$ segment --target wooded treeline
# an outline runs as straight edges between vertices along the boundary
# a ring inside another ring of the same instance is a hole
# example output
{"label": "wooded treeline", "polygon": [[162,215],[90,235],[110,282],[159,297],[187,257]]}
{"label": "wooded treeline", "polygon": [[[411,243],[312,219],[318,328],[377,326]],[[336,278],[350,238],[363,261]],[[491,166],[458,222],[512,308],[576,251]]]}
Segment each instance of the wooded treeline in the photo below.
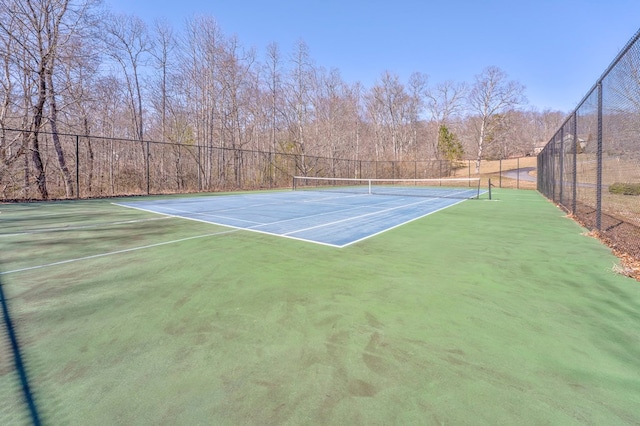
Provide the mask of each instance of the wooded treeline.
{"label": "wooded treeline", "polygon": [[[91,148],[91,137],[135,140],[127,147],[140,155],[111,155],[110,162],[128,163],[130,169],[149,167],[149,141],[160,141],[198,148],[198,166],[206,181],[215,178],[217,172],[212,149],[248,150],[295,155],[303,160],[298,165],[304,175],[307,155],[354,160],[395,160],[474,159],[478,169],[482,159],[529,155],[555,132],[565,115],[561,112],[526,109],[525,88],[496,66],[480,70],[473,82],[430,82],[426,70],[415,72],[405,81],[391,71],[383,71],[372,87],[342,80],[339,69],[327,69],[314,62],[310,48],[302,41],[285,51],[273,42],[260,51],[243,45],[237,36],[226,35],[212,16],[194,16],[179,29],[164,21],[146,23],[136,16],[112,14],[95,0],[4,0],[0,5],[0,185],[23,185],[25,195],[35,191],[40,198],[48,198],[47,180],[53,173],[64,185],[66,198],[76,195],[70,162],[78,163],[72,144],[63,142],[62,134],[80,135],[88,141],[84,174],[94,174],[93,164],[104,160]],[[56,154],[44,156],[42,145],[45,131],[47,147]]]}

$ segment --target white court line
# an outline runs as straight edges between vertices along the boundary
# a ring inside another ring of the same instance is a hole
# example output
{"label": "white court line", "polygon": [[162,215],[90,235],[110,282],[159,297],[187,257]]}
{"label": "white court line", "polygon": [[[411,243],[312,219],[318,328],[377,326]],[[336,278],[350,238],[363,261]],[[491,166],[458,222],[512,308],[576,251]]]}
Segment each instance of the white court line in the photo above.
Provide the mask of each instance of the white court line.
{"label": "white court line", "polygon": [[[460,203],[465,200],[464,198],[453,203],[415,218],[412,218],[400,224],[397,224],[370,235],[367,235],[354,241],[341,245],[297,237],[292,234],[333,225],[339,223],[400,209],[416,205],[442,200],[441,197],[423,199],[419,201],[372,212],[365,214],[318,225],[311,227],[292,231],[285,233],[280,233],[265,231],[256,228],[286,222],[310,218],[325,215],[330,215],[341,212],[352,210],[379,208],[377,206],[386,204],[392,202],[392,199],[386,199],[376,203],[359,206],[355,206],[343,209],[311,215],[301,216],[294,218],[246,227],[238,226],[189,217],[160,212],[149,209],[114,203],[112,204],[127,208],[131,208],[156,214],[196,221],[211,224],[228,227],[238,230],[243,230],[302,241],[339,248],[345,247],[395,228],[428,215]],[[355,197],[371,196],[371,194],[352,194],[350,195],[341,195],[304,200],[303,203],[314,203],[336,205],[335,203],[323,203],[324,200],[336,200]],[[451,194],[451,196],[468,192],[466,189]],[[264,205],[281,204],[281,202],[276,203],[262,203],[257,205]],[[397,200],[400,197],[393,197]],[[405,196],[401,198],[409,198]]]}
{"label": "white court line", "polygon": [[[465,199],[461,199],[452,204],[447,205],[435,210],[428,212],[421,216],[412,218],[406,221],[381,230],[377,232],[347,243],[340,245],[316,240],[298,237],[291,235],[291,233],[286,234],[264,231],[253,228],[232,227],[238,230],[245,230],[262,234],[279,237],[321,245],[336,248],[343,248],[383,233],[432,214],[466,201]],[[433,201],[434,199],[422,201],[424,202]],[[396,208],[404,207],[403,205]],[[293,233],[302,231],[299,231],[294,231]]]}
{"label": "white court line", "polygon": [[[266,226],[264,227],[282,223],[301,220],[305,220],[311,218],[327,215],[333,215],[339,213],[355,210],[369,209],[367,210],[375,209],[377,205],[386,203],[386,201],[378,203],[365,205],[361,206],[357,206],[335,210],[330,211],[311,215],[300,216],[288,219],[285,219],[268,223],[261,224],[249,227],[248,230],[254,230],[259,227]],[[344,207],[344,204],[339,204],[323,202],[319,202],[318,204],[323,204],[333,206],[337,206]],[[286,234],[274,234],[277,235],[288,235]],[[377,213],[380,210],[376,210]]]}
{"label": "white court line", "polygon": [[80,226],[70,227],[52,228],[40,229],[8,234],[0,234],[0,238],[35,234],[42,233],[55,232],[59,232],[93,228],[106,226],[128,224],[143,222],[147,221],[162,220],[170,217],[160,217],[158,218],[151,218],[131,220],[127,221],[111,222],[101,223],[97,224]]}
{"label": "white court line", "polygon": [[[259,225],[269,225],[269,223],[264,223],[239,219],[234,217],[223,216],[218,214],[224,212],[235,212],[241,210],[248,210],[266,206],[280,205],[284,202],[291,202],[291,200],[277,200],[279,201],[262,202],[236,207],[228,207],[204,213],[198,212],[194,212],[190,210],[178,209],[163,205],[162,207],[169,210],[181,213],[185,213],[210,217],[215,217],[232,220],[236,220],[242,222],[253,223]],[[321,198],[314,198],[301,201],[303,203],[310,203],[321,202],[325,200],[341,199],[368,196],[371,194],[362,194],[336,195],[335,193],[330,197],[326,196]],[[115,205],[133,208],[158,214],[164,214],[171,215],[170,213],[164,213],[149,209],[145,209],[133,206],[123,205],[116,203],[111,203]],[[235,195],[234,198],[243,199],[251,199],[251,195],[257,194]],[[204,201],[210,201],[204,198],[193,201],[196,204],[200,204]],[[307,191],[306,194],[313,194],[316,196],[320,193]],[[183,216],[177,215],[172,216],[189,219]],[[282,192],[280,194],[291,194]],[[331,205],[336,205],[334,204],[325,203]],[[266,194],[258,194],[261,195],[268,195]],[[220,198],[216,198],[218,201]]]}
{"label": "white court line", "polygon": [[436,200],[437,199],[428,199],[417,202],[406,204],[385,209],[357,216],[347,218],[314,226],[306,228],[293,231],[283,234],[284,235],[288,235],[319,228],[336,224],[375,215],[382,214],[387,212],[404,208],[425,203]]}
{"label": "white court line", "polygon": [[436,210],[428,212],[425,214],[418,217],[415,217],[403,222],[369,235],[367,235],[361,238],[347,243],[338,247],[342,248],[359,242],[375,236],[396,228],[419,219],[453,206],[467,200],[462,199],[452,204],[444,206]]}
{"label": "white court line", "polygon": [[[155,214],[159,214],[168,217],[190,220],[205,223],[211,225],[211,224],[216,225],[235,228],[240,229],[249,229],[245,227],[240,227],[214,222],[207,220],[190,217],[182,216],[182,215],[166,213],[144,208],[127,205],[115,203],[111,203],[121,207],[133,209],[147,212]],[[251,222],[254,223],[261,224],[258,222]]]}
{"label": "white court line", "polygon": [[[244,231],[255,232],[261,234],[280,237],[323,245],[338,248],[342,247],[341,246],[329,243],[296,237],[284,234],[260,230],[253,227],[244,227],[208,221],[201,219],[176,215],[168,213],[159,212],[149,209],[116,203],[111,203],[121,207],[134,209],[151,213],[164,215],[166,217],[171,217],[195,221],[199,222],[232,228],[232,231],[227,232]],[[344,209],[340,211],[362,208],[371,208],[371,204],[367,206],[359,206],[348,209]],[[285,220],[285,221],[311,217],[317,215],[312,215]],[[327,214],[332,214],[337,211],[333,211],[320,214],[318,215]],[[268,203],[272,205],[277,203]],[[378,204],[382,204],[385,202],[377,203]],[[272,222],[276,224],[280,222]]]}
{"label": "white court line", "polygon": [[119,254],[166,245],[190,240],[212,236],[214,236],[237,232],[237,229],[230,230],[213,233],[190,237],[143,246],[120,250],[77,258],[55,262],[8,271],[0,272],[0,275],[4,275],[50,267],[74,262],[98,258],[113,255]]}
{"label": "white court line", "polygon": [[[254,224],[257,226],[264,225],[264,223],[255,221],[245,220],[237,218],[224,216],[210,213],[193,212],[193,211],[172,208],[170,207],[163,207],[164,209],[184,214],[191,214],[206,217],[219,218],[249,223]],[[233,211],[243,209],[245,208],[239,209],[225,209]],[[175,216],[184,218],[184,216]],[[155,213],[160,213],[156,211]]]}
{"label": "white court line", "polygon": [[[165,216],[197,221],[205,223],[231,227],[246,230],[254,230],[259,231],[255,228],[269,226],[286,222],[310,218],[325,215],[329,215],[352,210],[377,208],[375,206],[389,202],[390,201],[380,201],[382,202],[360,206],[355,206],[312,215],[300,216],[293,218],[265,223],[261,222],[243,220],[237,218],[205,213],[201,213],[167,207],[163,205],[163,208],[179,213],[193,214],[205,217],[218,218],[253,224],[250,226],[244,227],[190,217],[165,212],[161,212],[150,209],[115,203],[111,203],[123,207],[135,209],[156,214],[166,215]],[[346,198],[369,196],[368,194],[359,194],[357,195],[351,195],[344,197],[325,197],[318,200],[309,200],[303,202],[317,202],[321,204],[336,205],[344,207],[344,205],[323,202],[324,200]],[[279,205],[282,203],[262,203],[251,206]],[[225,209],[226,211],[243,210],[247,207],[232,209]],[[273,235],[283,235],[283,234],[264,232]]]}

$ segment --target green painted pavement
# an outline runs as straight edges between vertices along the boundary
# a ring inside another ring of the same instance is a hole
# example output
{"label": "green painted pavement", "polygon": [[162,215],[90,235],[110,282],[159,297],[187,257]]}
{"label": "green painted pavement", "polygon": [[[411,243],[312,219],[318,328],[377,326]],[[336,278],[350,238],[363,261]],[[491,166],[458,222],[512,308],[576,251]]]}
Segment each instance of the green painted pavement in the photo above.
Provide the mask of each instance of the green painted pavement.
{"label": "green painted pavement", "polygon": [[[344,249],[339,249],[225,228],[118,208],[106,200],[34,204],[0,205],[0,259],[4,272],[76,259],[86,259],[1,275],[38,406],[45,423],[59,424],[638,424],[640,419],[640,288],[634,280],[610,272],[617,260],[606,248],[540,195],[532,191],[495,190],[494,201],[468,201]],[[0,372],[0,424],[21,424],[26,419],[17,379],[1,343]]]}

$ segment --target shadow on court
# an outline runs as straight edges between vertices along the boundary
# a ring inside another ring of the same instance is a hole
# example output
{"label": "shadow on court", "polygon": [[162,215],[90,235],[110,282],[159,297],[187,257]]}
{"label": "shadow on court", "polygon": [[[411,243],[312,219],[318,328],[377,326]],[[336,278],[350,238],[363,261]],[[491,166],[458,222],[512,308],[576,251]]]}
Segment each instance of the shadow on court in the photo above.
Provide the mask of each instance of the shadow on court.
{"label": "shadow on court", "polygon": [[[8,342],[8,348],[3,348],[2,352],[6,352],[5,360],[9,365],[11,357],[15,371],[18,376],[23,400],[27,407],[29,419],[33,425],[40,425],[40,418],[35,400],[29,384],[29,379],[25,365],[17,336],[16,329],[12,320],[9,308],[9,303],[5,295],[2,282],[0,277],[0,302],[2,306],[3,322],[3,326]],[[5,347],[6,343],[2,343],[2,347]]]}

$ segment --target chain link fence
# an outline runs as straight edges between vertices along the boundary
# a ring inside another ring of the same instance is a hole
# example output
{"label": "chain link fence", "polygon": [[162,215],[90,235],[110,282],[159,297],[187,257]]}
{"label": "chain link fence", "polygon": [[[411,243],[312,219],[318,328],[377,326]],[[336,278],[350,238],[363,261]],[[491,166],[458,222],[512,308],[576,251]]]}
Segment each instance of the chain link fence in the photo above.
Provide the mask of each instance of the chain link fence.
{"label": "chain link fence", "polygon": [[[3,201],[42,199],[40,183],[45,185],[48,199],[86,198],[137,195],[262,189],[291,187],[293,176],[394,179],[399,178],[435,178],[453,176],[461,170],[466,173],[468,162],[453,162],[445,160],[407,161],[373,161],[330,158],[288,153],[279,153],[196,145],[132,140],[41,132],[37,133],[42,172],[36,166],[31,147],[33,134],[27,131],[0,129],[4,149],[2,153],[3,160],[0,169],[0,195]],[[60,151],[65,162],[60,160]]]}
{"label": "chain link fence", "polygon": [[590,230],[595,230],[616,249],[640,260],[640,32],[637,32],[538,156],[538,190],[547,197],[563,207]]}

